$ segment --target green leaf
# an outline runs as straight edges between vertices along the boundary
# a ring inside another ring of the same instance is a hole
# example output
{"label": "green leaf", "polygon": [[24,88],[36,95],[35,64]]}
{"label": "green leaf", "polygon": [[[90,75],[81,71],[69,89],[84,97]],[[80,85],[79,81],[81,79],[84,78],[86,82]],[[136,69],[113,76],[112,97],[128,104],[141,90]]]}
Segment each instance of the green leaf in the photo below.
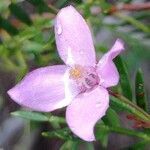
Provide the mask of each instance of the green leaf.
{"label": "green leaf", "polygon": [[39,13],[47,12],[48,11],[48,7],[46,3],[42,0],[27,0],[27,1],[35,6],[36,6],[37,9]]}
{"label": "green leaf", "polygon": [[138,20],[143,19],[150,18],[150,13],[147,11],[141,11],[141,12],[133,14],[133,17],[137,19]]}
{"label": "green leaf", "polygon": [[146,148],[146,146],[150,145],[150,141],[144,140],[145,141],[141,141],[132,145],[132,146],[126,148],[126,149],[131,150],[145,150]]}
{"label": "green leaf", "polygon": [[106,114],[102,119],[106,125],[114,126],[118,126],[119,127],[120,126],[120,122],[119,117],[115,111],[114,109],[113,111],[113,109],[109,107],[109,108],[106,113]]}
{"label": "green leaf", "polygon": [[29,122],[29,126],[31,133],[34,129],[35,130],[41,127],[41,123],[43,122],[39,122],[35,121],[37,122],[30,120]]}
{"label": "green leaf", "polygon": [[115,63],[119,72],[120,76],[120,83],[122,90],[123,95],[129,99],[132,100],[132,91],[131,87],[128,73],[127,68],[124,62],[123,63],[123,59],[119,56],[115,58]]}
{"label": "green leaf", "polygon": [[131,113],[143,120],[148,121],[150,120],[150,115],[148,114],[136,105],[124,97],[120,95],[117,97],[111,96],[110,99],[111,99],[110,104],[111,107],[117,111],[123,111]]}
{"label": "green leaf", "polygon": [[85,143],[86,149],[87,150],[94,150],[94,146],[93,143],[89,143],[87,142]]}
{"label": "green leaf", "polygon": [[16,3],[20,3],[26,0],[11,0],[11,2]]}
{"label": "green leaf", "polygon": [[53,122],[57,123],[55,122],[59,123],[66,124],[66,122],[64,118],[63,117],[53,116],[51,115],[49,118],[49,122]]}
{"label": "green leaf", "polygon": [[145,133],[150,135],[150,128],[145,128],[144,131]]}
{"label": "green leaf", "polygon": [[100,0],[102,1],[99,1],[99,5],[102,10],[103,13],[108,13],[112,5],[110,5],[112,4],[104,0]]}
{"label": "green leaf", "polygon": [[132,2],[132,0],[118,0],[124,3],[128,3]]}
{"label": "green leaf", "polygon": [[42,132],[42,134],[44,137],[53,138],[55,137],[58,138],[65,140],[72,140],[73,138],[70,133],[72,132],[67,128],[62,128],[64,129],[58,129],[54,131],[49,132],[51,131],[47,132]]}
{"label": "green leaf", "polygon": [[102,126],[101,127],[102,123],[104,126],[104,124],[102,121],[100,124],[96,124],[96,130],[95,135],[97,140],[100,140],[101,143],[104,148],[106,148],[108,143],[108,137],[110,132],[105,128]]}
{"label": "green leaf", "polygon": [[[107,126],[102,123],[98,123],[96,127],[98,128],[96,129],[100,131],[99,132],[104,130],[106,132],[113,132],[124,135],[136,137],[141,138],[147,141],[150,141],[150,136],[149,135],[142,132],[137,131],[125,128],[119,127],[117,127]],[[97,134],[97,139],[100,139],[101,135],[99,134],[99,137]]]}
{"label": "green leaf", "polygon": [[142,109],[146,111],[147,109],[146,98],[144,86],[144,82],[142,73],[141,69],[139,69],[136,74],[135,88],[136,100],[137,105],[142,108]]}
{"label": "green leaf", "polygon": [[26,111],[20,110],[21,111],[16,111],[11,113],[11,115],[21,117],[25,119],[30,119],[28,120],[35,121],[43,122],[47,121],[45,122],[60,124],[60,123],[62,124],[66,124],[66,122],[64,118],[62,117],[54,116],[50,114],[44,114],[37,112]]}
{"label": "green leaf", "polygon": [[9,8],[12,14],[16,17],[21,21],[27,24],[27,25],[31,25],[32,23],[32,22],[29,16],[19,5],[12,3],[9,5]]}
{"label": "green leaf", "polygon": [[66,141],[60,148],[60,150],[78,150],[78,145],[79,143],[78,142],[69,140],[70,141]]}
{"label": "green leaf", "polygon": [[49,5],[43,0],[27,0],[27,1],[35,6],[36,6],[37,9],[39,13],[48,12],[55,14],[57,13],[57,9],[51,5],[47,6]]}
{"label": "green leaf", "polygon": [[58,8],[61,8],[65,6],[68,2],[68,0],[57,0],[55,4]]}
{"label": "green leaf", "polygon": [[125,15],[124,15],[120,13],[116,13],[115,15],[121,19],[131,24],[138,29],[139,29],[144,32],[146,33],[150,33],[150,28],[146,26],[146,25],[139,21],[128,15],[129,16]]}
{"label": "green leaf", "polygon": [[7,31],[9,34],[14,35],[18,34],[18,30],[7,20],[3,18],[0,16],[0,28],[1,28]]}
{"label": "green leaf", "polygon": [[0,3],[0,13],[3,17],[3,14],[6,14],[7,13],[7,9],[10,2],[7,0],[1,0]]}
{"label": "green leaf", "polygon": [[12,112],[11,115],[16,116],[22,117],[22,118],[31,120],[36,121],[42,122],[49,121],[49,118],[43,114],[41,113],[36,112],[22,111],[14,111],[16,112]]}
{"label": "green leaf", "polygon": [[43,45],[40,43],[34,41],[26,40],[23,44],[23,50],[27,52],[38,52],[38,53],[43,51],[44,45],[43,43]]}

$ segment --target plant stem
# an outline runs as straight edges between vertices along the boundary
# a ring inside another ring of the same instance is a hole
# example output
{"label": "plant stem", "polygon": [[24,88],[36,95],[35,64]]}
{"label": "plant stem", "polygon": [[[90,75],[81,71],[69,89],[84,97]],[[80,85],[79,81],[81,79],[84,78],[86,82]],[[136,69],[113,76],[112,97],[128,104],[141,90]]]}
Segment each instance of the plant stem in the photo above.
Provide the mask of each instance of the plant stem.
{"label": "plant stem", "polygon": [[146,134],[141,132],[128,129],[119,127],[108,126],[104,125],[100,125],[100,128],[104,128],[105,130],[109,130],[108,131],[117,133],[125,135],[138,137],[148,141],[150,141],[150,136]]}
{"label": "plant stem", "polygon": [[[135,114],[142,119],[148,121],[150,121],[150,115],[142,109],[135,104],[133,103],[125,97],[117,93],[113,93],[112,91],[109,91],[109,94],[119,99],[120,101],[121,99],[121,102],[130,106],[136,110]],[[140,115],[141,114],[143,115]]]}
{"label": "plant stem", "polygon": [[123,10],[128,11],[137,11],[150,10],[150,2],[146,2],[148,3],[133,4],[124,4],[116,6],[113,6],[110,11],[110,13],[114,13],[118,11],[125,11]]}

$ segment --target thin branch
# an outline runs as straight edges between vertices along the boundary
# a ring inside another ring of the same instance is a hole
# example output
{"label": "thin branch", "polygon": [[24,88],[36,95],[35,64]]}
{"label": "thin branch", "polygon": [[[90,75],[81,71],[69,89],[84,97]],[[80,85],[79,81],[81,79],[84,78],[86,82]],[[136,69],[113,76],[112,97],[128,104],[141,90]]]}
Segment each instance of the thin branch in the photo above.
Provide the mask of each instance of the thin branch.
{"label": "thin branch", "polygon": [[145,3],[133,4],[125,4],[113,6],[112,7],[109,12],[112,13],[114,13],[120,11],[137,11],[150,10],[150,2]]}
{"label": "thin branch", "polygon": [[120,127],[116,127],[105,125],[101,125],[96,127],[99,127],[108,131],[109,131],[120,134],[129,136],[138,137],[143,139],[147,141],[147,142],[150,141],[150,136],[148,134],[141,132],[129,129]]}
{"label": "thin branch", "polygon": [[[107,14],[112,14],[122,11],[132,11],[130,12],[135,11],[149,11],[150,9],[150,2],[144,2],[146,3],[132,4],[133,3],[127,4],[125,4],[121,3],[123,4],[118,4],[110,6],[110,7],[107,11],[106,9]],[[101,14],[99,13],[103,12],[102,8],[98,6],[99,7],[91,7],[91,13],[94,15]]]}
{"label": "thin branch", "polygon": [[133,103],[125,97],[117,93],[113,93],[113,92],[109,90],[109,94],[117,98],[123,102],[123,103],[127,104],[137,110],[137,111],[145,116],[146,119],[147,117],[147,121],[150,121],[150,115],[143,110],[135,104]]}

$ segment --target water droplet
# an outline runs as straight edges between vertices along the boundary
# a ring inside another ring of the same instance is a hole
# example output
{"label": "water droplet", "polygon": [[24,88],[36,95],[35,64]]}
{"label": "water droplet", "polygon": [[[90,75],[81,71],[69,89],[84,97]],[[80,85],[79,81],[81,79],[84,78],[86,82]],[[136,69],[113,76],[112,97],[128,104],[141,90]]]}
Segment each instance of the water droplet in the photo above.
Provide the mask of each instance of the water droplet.
{"label": "water droplet", "polygon": [[57,25],[57,33],[59,36],[62,32],[62,27],[59,23],[59,25]]}
{"label": "water droplet", "polygon": [[96,105],[97,108],[101,107],[101,103],[99,101]]}

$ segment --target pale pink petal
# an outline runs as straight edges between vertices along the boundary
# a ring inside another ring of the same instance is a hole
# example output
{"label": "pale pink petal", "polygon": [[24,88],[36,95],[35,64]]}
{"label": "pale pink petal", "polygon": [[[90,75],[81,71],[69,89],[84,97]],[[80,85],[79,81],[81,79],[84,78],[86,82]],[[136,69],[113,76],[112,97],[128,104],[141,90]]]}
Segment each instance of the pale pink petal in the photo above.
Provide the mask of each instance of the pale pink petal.
{"label": "pale pink petal", "polygon": [[117,85],[119,81],[119,74],[115,65],[113,62],[113,59],[118,55],[124,50],[124,46],[123,42],[119,39],[117,39],[114,45],[111,49],[111,50],[106,53],[99,62],[97,66],[97,71],[99,75],[100,79],[100,85],[105,86],[103,87],[108,87]]}
{"label": "pale pink petal", "polygon": [[85,66],[94,66],[95,64],[95,50],[93,44],[92,37],[89,28],[87,24],[80,14],[77,11],[74,7],[70,6],[69,6],[62,9],[61,9],[56,18],[55,23],[55,31],[56,43],[59,54],[61,58],[66,64],[71,65],[77,64]]}
{"label": "pale pink petal", "polygon": [[67,99],[65,94],[64,75],[67,69],[67,67],[63,65],[55,65],[57,66],[52,66],[40,68],[35,70],[31,72],[27,75],[25,77],[21,82],[14,87],[8,91],[8,93],[13,100],[19,104],[25,107],[31,108],[32,109],[38,111],[48,112],[65,106],[69,104],[71,101],[71,99]]}
{"label": "pale pink petal", "polygon": [[73,133],[80,137],[82,139],[86,141],[91,141],[95,140],[94,131],[94,127],[97,121],[102,118],[105,114],[107,109],[109,106],[109,96],[107,90],[102,87],[97,87],[96,89],[88,93],[83,93],[85,94],[80,95],[73,100],[71,104],[67,107],[66,115],[66,119],[69,126]]}

